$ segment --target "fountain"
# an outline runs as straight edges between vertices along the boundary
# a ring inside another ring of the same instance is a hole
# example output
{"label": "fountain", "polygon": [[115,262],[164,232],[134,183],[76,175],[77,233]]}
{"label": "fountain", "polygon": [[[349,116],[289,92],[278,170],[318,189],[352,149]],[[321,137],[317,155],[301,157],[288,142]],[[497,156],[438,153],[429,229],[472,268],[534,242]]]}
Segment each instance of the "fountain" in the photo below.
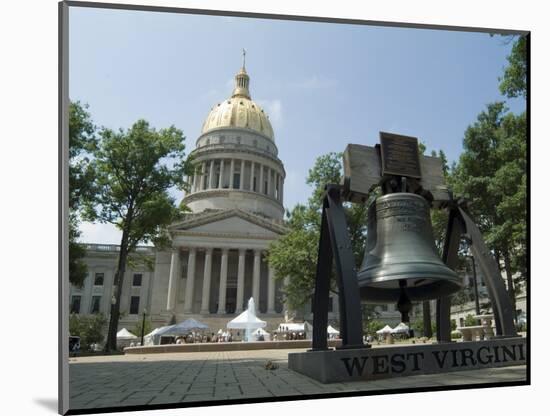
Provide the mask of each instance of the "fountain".
{"label": "fountain", "polygon": [[256,316],[254,299],[251,297],[248,302],[247,309],[227,324],[227,328],[232,329],[245,329],[245,335],[243,341],[248,342],[253,341],[252,336],[252,332],[258,328],[262,328],[266,326],[266,322],[261,320]]}

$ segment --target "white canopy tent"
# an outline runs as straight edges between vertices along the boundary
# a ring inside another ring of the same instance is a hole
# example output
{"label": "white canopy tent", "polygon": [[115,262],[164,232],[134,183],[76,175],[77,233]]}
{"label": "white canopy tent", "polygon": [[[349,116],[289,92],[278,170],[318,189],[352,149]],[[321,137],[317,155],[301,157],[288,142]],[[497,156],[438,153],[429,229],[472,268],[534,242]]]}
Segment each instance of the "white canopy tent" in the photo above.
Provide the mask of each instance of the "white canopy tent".
{"label": "white canopy tent", "polygon": [[408,334],[409,332],[409,327],[404,323],[402,322],[399,324],[394,328],[391,331],[392,334]]}
{"label": "white canopy tent", "polygon": [[254,340],[258,340],[260,336],[264,336],[263,337],[265,341],[269,341],[271,340],[271,336],[268,332],[261,328],[259,328],[252,332],[252,336],[256,339]]}
{"label": "white canopy tent", "polygon": [[278,327],[277,332],[304,332],[305,330],[305,323],[280,323]]}
{"label": "white canopy tent", "polygon": [[174,325],[168,325],[170,326],[165,326],[156,328],[148,334],[144,336],[144,345],[158,345],[160,340],[161,334],[162,333],[164,332],[166,328],[172,327]]}
{"label": "white canopy tent", "polygon": [[128,331],[126,328],[122,328],[121,330],[117,332],[117,338],[116,336],[117,344],[118,348],[122,348],[135,345],[136,344],[134,344],[137,340],[139,345],[139,338],[135,335]]}
{"label": "white canopy tent", "polygon": [[232,329],[245,329],[245,341],[251,341],[252,336],[251,335],[252,331],[256,329],[266,327],[266,322],[256,317],[255,310],[255,306],[253,298],[250,298],[248,304],[248,308],[234,319],[227,323],[227,328]]}
{"label": "white canopy tent", "polygon": [[330,325],[327,328],[327,333],[330,335],[339,335],[339,331],[334,328]]}
{"label": "white canopy tent", "polygon": [[375,332],[379,335],[383,335],[387,334],[392,333],[392,328],[388,325],[387,325],[381,329]]}
{"label": "white canopy tent", "polygon": [[136,340],[138,337],[130,332],[125,328],[124,328],[117,332],[117,340],[125,341],[128,340]]}

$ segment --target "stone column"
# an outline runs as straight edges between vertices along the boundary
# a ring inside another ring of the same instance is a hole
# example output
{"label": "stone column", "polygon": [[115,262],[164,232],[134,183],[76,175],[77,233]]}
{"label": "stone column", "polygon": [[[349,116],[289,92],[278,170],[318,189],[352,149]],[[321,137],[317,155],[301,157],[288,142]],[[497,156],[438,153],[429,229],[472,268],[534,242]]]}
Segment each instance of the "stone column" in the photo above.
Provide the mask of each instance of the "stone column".
{"label": "stone column", "polygon": [[259,165],[260,171],[259,187],[258,188],[260,193],[264,194],[264,185],[263,180],[264,166],[261,164]]}
{"label": "stone column", "polygon": [[218,309],[217,314],[225,314],[226,312],[225,305],[226,307],[226,297],[227,283],[228,261],[228,248],[222,248],[221,266],[220,279],[219,291],[218,302]]}
{"label": "stone column", "polygon": [[200,182],[201,182],[200,186],[200,190],[205,190],[206,188],[205,180],[206,176],[206,162],[203,162],[202,164],[201,173],[201,177]]}
{"label": "stone column", "polygon": [[229,189],[233,189],[234,187],[234,175],[235,159],[231,159],[230,170],[230,174]]}
{"label": "stone column", "polygon": [[254,191],[254,172],[255,164],[252,160],[251,165],[250,182],[250,191]]}
{"label": "stone column", "polygon": [[166,309],[172,312],[175,308],[175,303],[177,290],[177,286],[179,275],[180,264],[179,253],[179,248],[173,248],[172,250],[170,271],[169,280],[167,299],[167,304]]}
{"label": "stone column", "polygon": [[244,189],[244,181],[245,163],[245,159],[241,160],[240,177],[239,185],[239,189],[242,190]]}
{"label": "stone column", "polygon": [[272,174],[271,168],[267,167],[267,195],[270,196],[271,196],[272,191],[271,172]]}
{"label": "stone column", "polygon": [[201,308],[200,313],[203,314],[209,314],[210,289],[211,283],[212,258],[212,248],[207,248],[205,254],[203,283]]}
{"label": "stone column", "polygon": [[195,167],[193,178],[192,192],[196,192],[198,188],[199,175],[198,174],[198,169],[199,168]]}
{"label": "stone column", "polygon": [[270,314],[274,314],[275,312],[275,276],[274,271],[272,267],[269,267],[268,280],[268,296],[267,313]]}
{"label": "stone column", "polygon": [[243,308],[244,286],[245,262],[246,249],[239,249],[238,271],[237,284],[236,310],[236,314],[242,312]]}
{"label": "stone column", "polygon": [[192,313],[195,272],[196,256],[196,248],[192,246],[189,250],[186,285],[184,299],[184,313]]}
{"label": "stone column", "polygon": [[252,296],[255,302],[259,307],[260,289],[260,276],[261,254],[262,250],[254,250],[254,258],[253,275]]}
{"label": "stone column", "polygon": [[283,203],[283,193],[284,181],[282,176],[280,176],[280,184],[279,188],[280,198],[280,202]]}
{"label": "stone column", "polygon": [[210,165],[209,177],[209,181],[208,188],[210,189],[214,188],[214,176],[215,160],[211,160]]}
{"label": "stone column", "polygon": [[222,188],[223,187],[223,183],[224,165],[224,161],[225,160],[221,159],[220,164],[220,176],[218,186],[218,188]]}

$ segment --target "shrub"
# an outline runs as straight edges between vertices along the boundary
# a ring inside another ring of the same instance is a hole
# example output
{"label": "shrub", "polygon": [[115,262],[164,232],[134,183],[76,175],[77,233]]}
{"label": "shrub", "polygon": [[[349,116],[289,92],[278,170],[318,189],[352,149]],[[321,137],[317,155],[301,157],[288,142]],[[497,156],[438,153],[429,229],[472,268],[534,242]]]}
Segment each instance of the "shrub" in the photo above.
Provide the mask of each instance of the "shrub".
{"label": "shrub", "polygon": [[102,343],[104,339],[104,327],[106,323],[106,319],[103,314],[99,314],[84,316],[83,315],[71,314],[69,322],[69,327],[70,335],[80,337],[81,350],[87,350],[93,343]]}

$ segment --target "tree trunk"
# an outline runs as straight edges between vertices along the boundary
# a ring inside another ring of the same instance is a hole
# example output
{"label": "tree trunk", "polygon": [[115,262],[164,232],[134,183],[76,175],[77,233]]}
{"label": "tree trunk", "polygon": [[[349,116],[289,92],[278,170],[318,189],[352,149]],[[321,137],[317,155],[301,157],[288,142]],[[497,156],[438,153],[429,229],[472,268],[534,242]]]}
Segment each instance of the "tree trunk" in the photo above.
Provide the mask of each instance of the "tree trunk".
{"label": "tree trunk", "polygon": [[423,301],[422,305],[423,315],[423,332],[425,337],[430,338],[431,338],[433,334],[432,335],[431,317],[430,302],[428,301]]}
{"label": "tree trunk", "polygon": [[116,351],[117,347],[117,342],[116,335],[118,331],[118,323],[120,316],[120,302],[128,253],[128,238],[129,232],[124,229],[121,241],[119,258],[114,284],[116,286],[115,303],[111,303],[111,308],[107,338],[104,349],[105,352]]}
{"label": "tree trunk", "polygon": [[510,255],[508,251],[505,251],[503,256],[504,258],[505,270],[507,283],[508,291],[513,308],[513,312],[514,320],[517,320],[516,313],[516,305],[515,292],[512,275],[511,264],[510,259]]}

